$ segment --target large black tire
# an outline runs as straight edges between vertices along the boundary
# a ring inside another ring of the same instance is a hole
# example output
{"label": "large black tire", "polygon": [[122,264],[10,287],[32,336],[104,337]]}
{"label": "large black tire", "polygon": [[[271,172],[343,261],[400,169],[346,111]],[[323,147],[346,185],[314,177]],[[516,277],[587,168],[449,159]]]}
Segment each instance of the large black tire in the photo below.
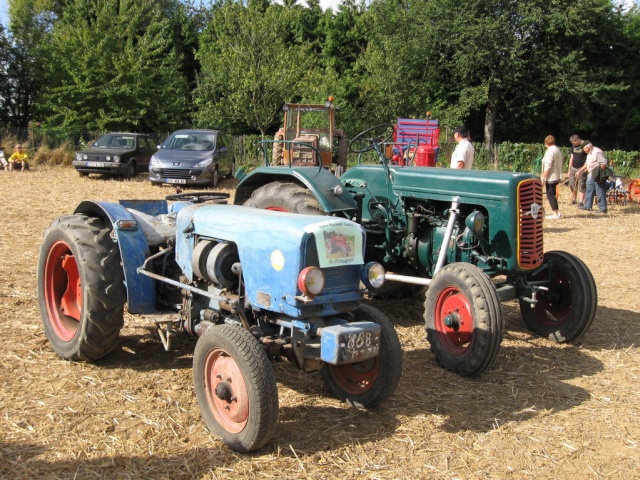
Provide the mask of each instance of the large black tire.
{"label": "large black tire", "polygon": [[211,328],[200,337],[195,347],[193,372],[195,389],[202,416],[209,430],[233,450],[240,452],[247,452],[260,448],[272,438],[276,428],[278,417],[278,395],[275,375],[264,349],[251,333],[237,326],[231,325],[218,325]]}
{"label": "large black tire", "polygon": [[249,207],[303,214],[318,215],[323,215],[324,213],[320,208],[318,200],[305,188],[299,185],[292,183],[272,182],[261,187],[253,192],[251,198],[245,201],[244,205]]}
{"label": "large black tire", "polygon": [[503,334],[503,325],[500,304],[495,287],[487,275],[476,266],[466,263],[453,263],[445,266],[436,274],[426,294],[424,314],[428,340],[439,364],[452,371],[464,376],[479,375],[492,364],[498,354]]}
{"label": "large black tire", "polygon": [[274,142],[272,148],[272,156],[271,165],[284,165],[284,143],[280,142],[284,138],[282,134],[279,133],[274,136]]}
{"label": "large black tire", "polygon": [[379,356],[356,364],[340,365],[324,364],[321,373],[325,385],[331,394],[342,401],[359,408],[372,408],[382,403],[394,393],[400,381],[402,370],[402,349],[396,332],[391,322],[382,312],[368,305],[363,305],[354,312],[354,321],[369,321],[374,322],[381,326],[381,342]]}
{"label": "large black tire", "polygon": [[348,137],[344,136],[339,139],[337,156],[337,160],[336,162],[338,167],[342,167],[340,175],[336,174],[338,178],[347,168],[349,149],[349,144],[350,142]]}
{"label": "large black tire", "polygon": [[589,328],[592,323],[596,313],[598,300],[596,283],[589,269],[580,259],[569,253],[561,251],[545,252],[543,264],[539,269],[525,278],[526,282],[547,287],[548,291],[541,290],[537,294],[537,302],[534,306],[523,300],[519,301],[521,311],[525,324],[531,331],[560,343],[570,342],[582,336]]}
{"label": "large black tire", "polygon": [[45,232],[40,251],[38,270],[38,289],[39,305],[46,335],[56,353],[63,358],[71,360],[97,360],[112,351],[117,345],[119,333],[123,325],[123,307],[126,300],[123,271],[117,244],[110,238],[111,228],[104,225],[101,220],[81,215],[71,215],[56,218]]}

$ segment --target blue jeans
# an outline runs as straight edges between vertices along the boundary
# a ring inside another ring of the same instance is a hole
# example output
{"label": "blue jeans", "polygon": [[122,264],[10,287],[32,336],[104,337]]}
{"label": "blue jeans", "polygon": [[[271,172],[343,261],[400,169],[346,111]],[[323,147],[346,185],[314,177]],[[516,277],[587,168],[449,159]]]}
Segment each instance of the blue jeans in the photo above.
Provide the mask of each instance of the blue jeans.
{"label": "blue jeans", "polygon": [[[594,182],[590,173],[587,177],[586,190],[586,194],[584,204],[585,209],[591,210],[593,204],[594,196],[597,196],[598,201],[598,205],[601,212],[607,212],[606,195],[606,183]],[[600,168],[598,165],[596,168]]]}

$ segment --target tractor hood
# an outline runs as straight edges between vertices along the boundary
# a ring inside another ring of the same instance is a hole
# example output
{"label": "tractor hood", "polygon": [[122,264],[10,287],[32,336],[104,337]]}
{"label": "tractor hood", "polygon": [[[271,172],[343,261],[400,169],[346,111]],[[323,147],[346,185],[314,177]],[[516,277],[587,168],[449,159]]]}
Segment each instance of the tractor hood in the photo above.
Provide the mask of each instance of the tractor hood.
{"label": "tractor hood", "polygon": [[361,226],[348,220],[322,216],[302,215],[231,205],[217,205],[197,204],[181,208],[177,218],[176,259],[183,272],[191,281],[194,277],[192,259],[197,242],[202,239],[233,243],[237,248],[247,292],[250,301],[254,306],[287,312],[286,303],[295,304],[294,298],[300,294],[297,285],[298,276],[304,267],[314,264],[324,269],[353,266],[360,269],[363,264],[364,240],[364,231]]}

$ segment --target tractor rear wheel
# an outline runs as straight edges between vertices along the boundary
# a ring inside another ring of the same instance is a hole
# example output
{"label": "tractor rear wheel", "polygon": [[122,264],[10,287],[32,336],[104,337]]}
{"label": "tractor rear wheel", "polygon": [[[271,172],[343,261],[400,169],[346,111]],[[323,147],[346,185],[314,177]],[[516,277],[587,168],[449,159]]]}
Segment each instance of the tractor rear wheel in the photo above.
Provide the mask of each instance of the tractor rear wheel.
{"label": "tractor rear wheel", "polygon": [[[339,138],[337,158],[337,166],[341,168],[341,174],[347,169],[348,156],[349,152],[349,137],[344,136]],[[341,175],[335,175],[339,177]]]}
{"label": "tractor rear wheel", "polygon": [[354,364],[340,365],[324,364],[321,373],[325,385],[331,394],[342,401],[356,407],[371,408],[380,404],[393,394],[399,383],[402,371],[402,349],[396,332],[390,320],[381,312],[375,308],[368,305],[363,305],[354,311],[354,321],[369,321],[374,322],[381,326],[381,340],[379,356]]}
{"label": "tractor rear wheel", "polygon": [[63,358],[71,360],[97,360],[112,351],[117,345],[119,333],[123,325],[123,309],[126,298],[123,270],[117,245],[110,237],[111,229],[104,226],[100,219],[79,215],[70,215],[55,219],[45,233],[40,252],[38,270],[38,294],[40,310],[45,332],[55,352]]}
{"label": "tractor rear wheel", "polygon": [[426,294],[424,314],[428,340],[439,364],[445,368],[464,376],[478,375],[492,364],[498,353],[502,339],[503,331],[500,304],[495,287],[487,275],[476,266],[466,263],[453,263],[445,266],[436,274]]}
{"label": "tractor rear wheel", "polygon": [[537,334],[551,339],[558,343],[570,342],[582,336],[589,328],[595,316],[598,301],[596,284],[590,270],[580,259],[569,253],[561,251],[545,252],[543,264],[539,269],[525,278],[526,282],[547,287],[548,291],[542,290],[537,292],[537,301],[535,305],[523,300],[519,301],[521,311],[525,324],[529,329]]}
{"label": "tractor rear wheel", "polygon": [[274,141],[272,149],[272,158],[271,165],[284,165],[284,143],[280,142],[284,139],[283,135],[278,133],[274,137]]}
{"label": "tractor rear wheel", "polygon": [[299,185],[292,183],[272,182],[255,190],[252,194],[251,198],[245,201],[244,205],[249,207],[303,214],[318,215],[323,214],[318,201],[307,189]]}
{"label": "tractor rear wheel", "polygon": [[278,418],[278,395],[275,375],[264,349],[256,338],[249,332],[237,326],[231,325],[216,325],[204,333],[199,339],[195,347],[193,374],[196,393],[202,416],[209,430],[233,450],[240,452],[248,452],[260,448],[270,440],[275,432]]}

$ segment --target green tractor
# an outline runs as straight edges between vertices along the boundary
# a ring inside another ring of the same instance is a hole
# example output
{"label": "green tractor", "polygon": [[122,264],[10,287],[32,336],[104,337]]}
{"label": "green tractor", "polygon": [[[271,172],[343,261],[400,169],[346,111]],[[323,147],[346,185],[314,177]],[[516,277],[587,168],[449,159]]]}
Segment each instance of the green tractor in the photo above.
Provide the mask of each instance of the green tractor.
{"label": "green tractor", "polygon": [[[524,322],[531,331],[560,343],[574,341],[586,333],[594,318],[597,306],[597,288],[591,272],[579,258],[565,251],[543,252],[543,197],[541,180],[534,174],[393,165],[384,153],[393,132],[393,125],[380,125],[363,131],[351,140],[350,151],[359,154],[358,164],[338,178],[322,167],[261,167],[242,177],[236,190],[235,203],[265,209],[342,217],[359,222],[366,231],[366,260],[382,262],[387,272],[386,279],[399,286],[427,288],[424,306],[424,318],[428,340],[439,364],[461,375],[477,375],[490,366],[497,356],[503,335],[503,322],[500,302],[517,299]],[[365,165],[359,160],[367,156],[375,161]]]}
{"label": "green tractor", "polygon": [[288,165],[297,167],[314,166],[321,166],[334,171],[335,175],[339,176],[346,170],[349,142],[343,131],[335,128],[335,114],[334,97],[330,96],[324,104],[297,104],[291,103],[283,105],[284,119],[284,126],[278,130],[274,137],[271,164],[276,165]]}

